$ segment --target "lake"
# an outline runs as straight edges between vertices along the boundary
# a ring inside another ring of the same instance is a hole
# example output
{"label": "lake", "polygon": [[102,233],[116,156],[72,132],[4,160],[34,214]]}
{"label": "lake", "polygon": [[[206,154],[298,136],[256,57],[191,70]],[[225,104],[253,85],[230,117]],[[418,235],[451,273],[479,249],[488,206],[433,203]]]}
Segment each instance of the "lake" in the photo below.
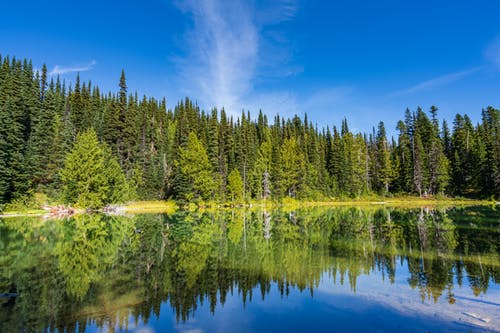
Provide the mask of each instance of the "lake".
{"label": "lake", "polygon": [[204,332],[500,332],[500,214],[491,207],[480,207],[399,209],[379,206],[367,207],[312,208],[293,210],[244,210],[123,216],[87,215],[58,219],[23,217],[0,219],[0,332]]}

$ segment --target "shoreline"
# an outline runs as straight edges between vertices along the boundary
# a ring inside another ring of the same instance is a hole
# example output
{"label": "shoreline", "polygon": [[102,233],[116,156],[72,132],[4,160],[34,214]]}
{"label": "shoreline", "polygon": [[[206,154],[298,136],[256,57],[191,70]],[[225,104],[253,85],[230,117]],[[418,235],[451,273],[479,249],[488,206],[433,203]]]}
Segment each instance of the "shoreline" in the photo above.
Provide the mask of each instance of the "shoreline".
{"label": "shoreline", "polygon": [[[268,209],[293,209],[323,207],[342,207],[351,206],[372,207],[381,206],[403,208],[434,207],[471,206],[488,206],[500,204],[498,201],[494,201],[458,198],[434,198],[402,197],[384,198],[365,199],[352,199],[346,200],[336,199],[329,201],[311,201],[307,200],[303,201],[295,199],[286,198],[278,201],[270,200],[260,200],[245,202],[207,202],[189,203],[181,207],[175,202],[170,200],[162,201],[158,200],[154,201],[136,201],[123,204],[112,205],[100,212],[104,212],[134,214],[157,213],[173,213],[180,210],[191,211],[247,209],[255,209],[259,208]],[[45,209],[35,210],[24,211],[8,211],[0,214],[0,218],[17,217],[34,217],[38,216],[57,217],[59,214],[51,214]],[[75,214],[83,214],[87,212],[83,209],[75,209]]]}

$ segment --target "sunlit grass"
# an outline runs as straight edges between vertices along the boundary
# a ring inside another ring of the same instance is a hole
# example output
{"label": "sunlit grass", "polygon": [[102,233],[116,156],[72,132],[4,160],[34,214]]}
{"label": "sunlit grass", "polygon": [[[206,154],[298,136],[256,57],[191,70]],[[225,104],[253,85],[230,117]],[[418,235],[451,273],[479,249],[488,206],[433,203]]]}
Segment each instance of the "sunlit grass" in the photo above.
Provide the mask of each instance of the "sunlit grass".
{"label": "sunlit grass", "polygon": [[[351,198],[333,198],[330,200],[317,201],[301,200],[290,198],[285,198],[280,201],[274,201],[264,202],[264,206],[294,208],[328,206],[371,206],[384,205],[394,207],[408,207],[443,206],[476,205],[492,205],[494,202],[483,200],[477,200],[458,198],[423,198],[410,196],[392,197],[385,197],[369,196],[371,197]],[[261,205],[263,202],[255,201],[254,205]]]}
{"label": "sunlit grass", "polygon": [[130,213],[171,213],[175,212],[178,208],[174,202],[170,201],[163,201],[157,200],[155,201],[143,201],[133,202],[126,204],[123,208],[125,212]]}
{"label": "sunlit grass", "polygon": [[47,211],[40,209],[22,209],[20,210],[10,210],[4,211],[0,213],[0,216],[5,217],[30,216],[32,215],[35,216],[42,215],[47,213]]}
{"label": "sunlit grass", "polygon": [[[423,198],[412,196],[382,197],[378,196],[368,196],[357,198],[332,198],[320,201],[304,200],[286,197],[279,200],[247,200],[243,202],[233,202],[229,201],[225,202],[209,201],[196,203],[192,202],[187,204],[182,207],[183,210],[193,211],[197,210],[206,211],[229,210],[242,208],[247,209],[275,209],[279,208],[288,210],[292,210],[301,208],[320,207],[355,206],[378,206],[382,205],[392,207],[409,208],[424,207],[428,206],[433,207],[445,207],[475,205],[495,205],[494,201],[468,199],[460,198],[435,197]],[[153,200],[155,201],[142,201],[132,202],[122,205],[121,209],[127,213],[173,213],[181,208],[173,201]],[[42,215],[47,214],[46,210],[39,209],[19,208],[21,209],[7,209],[0,213],[1,217],[18,216]]]}
{"label": "sunlit grass", "polygon": [[[248,200],[245,202],[223,202],[209,201],[205,202],[189,203],[183,206],[182,209],[190,211],[200,210],[205,211],[229,210],[242,208],[249,209],[274,209],[279,208],[292,210],[300,208],[315,207],[357,206],[378,206],[383,205],[393,207],[406,207],[410,208],[430,206],[434,207],[443,206],[490,205],[494,204],[494,202],[482,200],[477,200],[458,198],[424,198],[408,196],[396,197],[379,197],[373,196],[353,199],[337,198],[333,198],[330,200],[318,201],[302,200],[291,198],[284,198],[280,200]],[[158,213],[173,213],[179,209],[175,202],[171,201],[140,201],[126,204],[123,209],[129,213],[141,213],[145,212]]]}

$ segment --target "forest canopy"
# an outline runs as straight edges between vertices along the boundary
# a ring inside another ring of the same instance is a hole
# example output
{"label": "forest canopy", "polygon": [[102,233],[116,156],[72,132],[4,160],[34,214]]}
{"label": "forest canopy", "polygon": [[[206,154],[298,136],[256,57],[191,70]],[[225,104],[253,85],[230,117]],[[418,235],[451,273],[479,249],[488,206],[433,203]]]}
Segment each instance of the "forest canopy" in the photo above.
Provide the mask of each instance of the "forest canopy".
{"label": "forest canopy", "polygon": [[[469,116],[457,114],[450,125],[446,120],[439,121],[437,107],[431,106],[427,112],[420,108],[404,111],[403,118],[397,124],[397,137],[388,139],[384,122],[377,124],[372,133],[354,133],[349,130],[347,119],[343,119],[341,127],[318,128],[305,116],[286,119],[276,115],[271,119],[261,112],[256,116],[244,111],[237,119],[228,115],[224,109],[203,110],[189,98],[182,100],[173,109],[167,109],[166,100],[128,93],[125,72],[121,73],[116,92],[103,92],[96,86],[77,77],[73,85],[68,87],[58,78],[48,77],[45,64],[40,71],[35,71],[31,60],[0,57],[0,204],[5,204],[33,192],[41,192],[68,203],[78,203],[82,206],[99,206],[131,199],[173,199],[182,202],[207,200],[224,201],[242,201],[252,199],[279,199],[285,197],[316,200],[337,197],[358,197],[369,194],[389,195],[396,194],[465,196],[470,197],[500,197],[500,111],[491,106],[481,110],[481,121],[474,125]],[[93,180],[99,194],[78,190],[79,177],[87,173]],[[83,168],[81,156],[93,153],[101,168],[93,171]]]}

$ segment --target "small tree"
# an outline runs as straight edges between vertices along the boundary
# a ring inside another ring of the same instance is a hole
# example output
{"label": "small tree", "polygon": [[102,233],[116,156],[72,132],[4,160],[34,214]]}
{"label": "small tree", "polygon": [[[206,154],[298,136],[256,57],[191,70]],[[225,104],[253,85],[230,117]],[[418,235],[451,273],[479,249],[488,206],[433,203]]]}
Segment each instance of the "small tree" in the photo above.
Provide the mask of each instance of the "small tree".
{"label": "small tree", "polygon": [[285,194],[291,197],[295,197],[299,188],[302,183],[305,172],[305,161],[304,154],[301,152],[299,144],[295,138],[285,139],[280,151],[281,155],[281,166],[280,183],[282,191],[284,190]]}
{"label": "small tree", "polygon": [[124,175],[115,157],[112,156],[109,148],[99,143],[96,133],[92,128],[78,135],[73,149],[67,154],[64,167],[61,173],[61,179],[64,185],[63,192],[65,202],[75,204],[80,207],[93,209],[105,206],[106,204],[118,202],[124,200],[128,191],[127,183]]}
{"label": "small tree", "polygon": [[238,170],[237,169],[233,169],[230,173],[228,177],[227,192],[232,201],[241,201],[243,198],[243,182],[240,174]]}
{"label": "small tree", "polygon": [[176,188],[177,194],[186,201],[194,200],[209,200],[214,194],[217,184],[212,173],[210,163],[205,149],[193,131],[189,134],[186,147],[180,148],[178,159],[176,164],[178,172]]}

